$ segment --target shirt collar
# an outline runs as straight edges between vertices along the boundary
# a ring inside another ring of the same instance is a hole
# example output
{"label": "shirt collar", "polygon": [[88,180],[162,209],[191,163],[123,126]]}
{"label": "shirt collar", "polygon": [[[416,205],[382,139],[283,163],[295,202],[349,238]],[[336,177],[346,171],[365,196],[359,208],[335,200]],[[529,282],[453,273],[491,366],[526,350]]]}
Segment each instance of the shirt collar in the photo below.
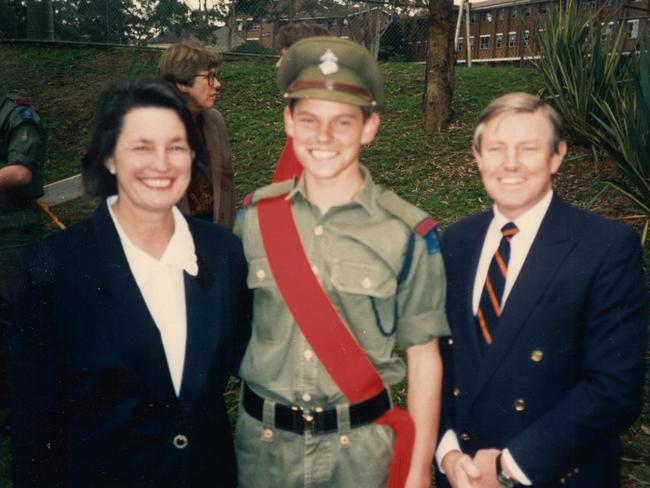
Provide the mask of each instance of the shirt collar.
{"label": "shirt collar", "polygon": [[[370,173],[366,167],[360,164],[359,166],[363,179],[362,186],[352,199],[346,205],[350,203],[355,203],[360,205],[370,213],[371,213],[374,207],[375,195],[375,186]],[[308,201],[304,179],[304,170],[299,178],[293,180],[295,181],[293,189],[287,194],[286,199],[292,199],[298,194],[300,194],[302,198]]]}
{"label": "shirt collar", "polygon": [[504,225],[509,222],[513,221],[521,233],[530,234],[536,234],[549,207],[553,196],[553,191],[551,188],[547,193],[537,204],[523,214],[513,220],[507,218],[499,211],[496,204],[493,205],[494,218],[493,219],[493,224],[500,229]]}
{"label": "shirt collar", "polygon": [[163,263],[186,272],[192,276],[198,275],[198,266],[193,238],[186,220],[181,213],[176,207],[172,207],[172,213],[174,220],[174,232],[163,254],[159,260],[154,258],[134,245],[121,227],[112,210],[112,206],[117,200],[117,194],[107,198],[107,205],[110,214],[119,236],[122,244],[126,252],[135,258],[133,265],[143,269],[147,269],[155,263]]}

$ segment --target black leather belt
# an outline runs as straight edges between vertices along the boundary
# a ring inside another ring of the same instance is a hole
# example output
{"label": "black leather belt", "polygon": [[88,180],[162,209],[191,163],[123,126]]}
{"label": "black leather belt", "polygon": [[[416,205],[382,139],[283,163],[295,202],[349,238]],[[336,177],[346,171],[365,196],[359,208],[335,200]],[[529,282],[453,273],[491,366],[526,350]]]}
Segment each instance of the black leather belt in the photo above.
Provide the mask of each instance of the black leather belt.
{"label": "black leather belt", "polygon": [[[335,408],[329,409],[308,409],[296,406],[287,406],[275,403],[275,427],[284,430],[302,434],[307,431],[316,434],[337,432],[337,412]],[[362,402],[349,405],[350,427],[354,428],[372,423],[390,409],[390,399],[385,389],[376,396]],[[243,394],[243,407],[248,414],[259,421],[263,421],[263,415],[264,399],[253,391],[245,383]]]}

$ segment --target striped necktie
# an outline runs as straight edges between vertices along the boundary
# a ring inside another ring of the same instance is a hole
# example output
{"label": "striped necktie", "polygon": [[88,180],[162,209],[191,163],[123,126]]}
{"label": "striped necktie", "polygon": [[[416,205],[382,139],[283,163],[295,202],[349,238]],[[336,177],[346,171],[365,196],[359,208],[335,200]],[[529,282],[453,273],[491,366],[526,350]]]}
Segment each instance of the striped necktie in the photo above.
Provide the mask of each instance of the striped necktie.
{"label": "striped necktie", "polygon": [[510,252],[510,240],[519,230],[514,223],[510,222],[505,225],[501,228],[502,238],[498,248],[490,263],[484,286],[482,291],[476,316],[477,323],[484,340],[484,344],[490,345],[493,341],[493,336],[500,316],[502,311],[501,307],[507,274]]}

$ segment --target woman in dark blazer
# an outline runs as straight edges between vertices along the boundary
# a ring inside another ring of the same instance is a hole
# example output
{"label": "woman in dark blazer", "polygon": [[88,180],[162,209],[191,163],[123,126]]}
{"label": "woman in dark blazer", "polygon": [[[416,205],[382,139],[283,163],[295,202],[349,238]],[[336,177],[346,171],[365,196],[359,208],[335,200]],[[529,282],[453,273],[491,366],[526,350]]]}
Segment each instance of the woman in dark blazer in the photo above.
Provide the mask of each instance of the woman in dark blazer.
{"label": "woman in dark blazer", "polygon": [[196,148],[191,116],[175,90],[164,82],[145,78],[114,85],[104,95],[97,110],[91,147],[81,163],[87,190],[105,198],[90,218],[46,240],[28,256],[16,284],[15,323],[13,334],[13,487],[234,487],[236,475],[230,428],[222,395],[230,372],[236,371],[248,338],[250,301],[245,282],[246,266],[239,240],[228,231],[209,223],[182,216],[175,206],[187,189]]}

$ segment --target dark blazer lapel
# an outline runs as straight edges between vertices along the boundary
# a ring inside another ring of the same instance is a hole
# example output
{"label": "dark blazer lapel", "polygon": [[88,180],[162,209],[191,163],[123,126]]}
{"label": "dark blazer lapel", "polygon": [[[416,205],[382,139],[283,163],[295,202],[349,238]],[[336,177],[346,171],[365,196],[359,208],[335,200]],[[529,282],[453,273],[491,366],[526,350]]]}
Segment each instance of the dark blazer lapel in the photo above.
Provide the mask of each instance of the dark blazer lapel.
{"label": "dark blazer lapel", "polygon": [[92,221],[96,232],[100,272],[104,278],[106,298],[111,301],[111,307],[116,316],[111,322],[112,330],[116,345],[116,353],[121,354],[125,362],[135,373],[141,377],[144,383],[161,402],[166,403],[176,397],[159,331],[149,312],[143,297],[132,274],[118,235],[104,201],[93,214]]}
{"label": "dark blazer lapel", "polygon": [[[463,273],[462,272],[463,279],[464,301],[462,305],[463,309],[462,312],[465,319],[462,325],[456,331],[465,335],[465,343],[470,347],[470,355],[476,366],[478,367],[478,363],[482,355],[481,347],[479,343],[480,335],[477,328],[473,311],[473,291],[475,278],[482,248],[486,233],[493,216],[493,212],[489,211],[481,215],[480,219],[467,235],[462,244],[463,247],[458,254],[461,259],[466,259],[460,265],[467,265]],[[471,368],[475,372],[477,368]]]}
{"label": "dark blazer lapel", "polygon": [[499,322],[493,345],[487,350],[480,372],[476,387],[473,391],[477,395],[493,373],[501,364],[516,338],[525,325],[531,312],[538,304],[552,279],[560,269],[563,261],[575,244],[570,238],[569,223],[564,214],[567,205],[555,194],[553,199],[516,281],[508,298]]}
{"label": "dark blazer lapel", "polygon": [[[220,340],[220,332],[222,328],[220,322],[227,315],[223,312],[225,304],[223,294],[228,285],[226,276],[220,277],[220,283],[217,287],[214,272],[203,257],[208,250],[202,250],[200,235],[196,232],[190,221],[190,229],[194,238],[198,264],[198,273],[196,277],[184,273],[185,294],[186,298],[187,333],[186,351],[181,392],[182,401],[193,402],[202,389],[212,366],[211,362],[217,357],[215,350]],[[216,246],[211,242],[211,252],[215,252]]]}

